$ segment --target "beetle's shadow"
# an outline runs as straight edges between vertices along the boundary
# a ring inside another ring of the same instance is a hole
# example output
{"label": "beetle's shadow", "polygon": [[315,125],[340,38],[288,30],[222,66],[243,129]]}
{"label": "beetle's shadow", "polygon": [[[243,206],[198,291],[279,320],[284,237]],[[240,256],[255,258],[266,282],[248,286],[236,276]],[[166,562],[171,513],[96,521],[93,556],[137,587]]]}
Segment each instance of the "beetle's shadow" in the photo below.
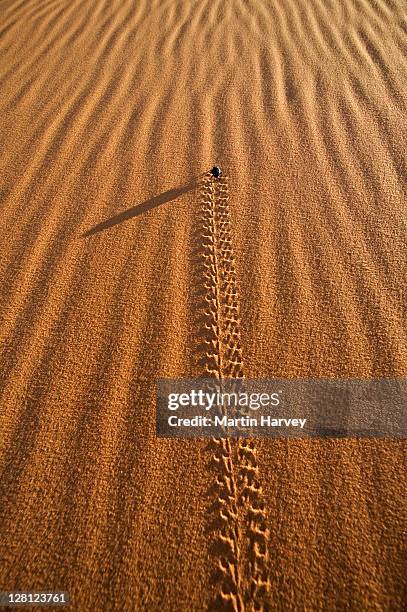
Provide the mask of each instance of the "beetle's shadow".
{"label": "beetle's shadow", "polygon": [[113,227],[121,223],[145,213],[156,207],[176,199],[180,196],[198,187],[200,178],[205,175],[203,174],[193,178],[191,182],[183,186],[171,189],[132,207],[92,227],[81,235],[82,238],[91,236],[95,234]]}

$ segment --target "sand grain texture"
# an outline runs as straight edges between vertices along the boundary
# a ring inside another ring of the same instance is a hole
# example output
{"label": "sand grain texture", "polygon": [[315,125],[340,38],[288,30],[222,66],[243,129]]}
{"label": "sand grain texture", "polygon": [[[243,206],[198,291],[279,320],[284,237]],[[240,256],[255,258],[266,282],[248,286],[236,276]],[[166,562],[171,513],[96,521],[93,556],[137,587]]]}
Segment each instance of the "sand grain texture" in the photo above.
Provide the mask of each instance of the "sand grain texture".
{"label": "sand grain texture", "polygon": [[[406,375],[406,268],[407,6],[403,0],[250,0],[114,0],[0,0],[1,161],[0,166],[0,387],[1,391],[0,444],[0,590],[61,588],[70,592],[74,610],[160,610],[253,609],[286,610],[402,610],[406,600],[406,444],[389,440],[257,440],[254,446],[239,444],[155,438],[155,381],[159,376],[188,377],[204,374],[268,377],[389,377]],[[227,172],[216,188],[205,173],[216,162]],[[226,532],[226,549],[218,542]]]}

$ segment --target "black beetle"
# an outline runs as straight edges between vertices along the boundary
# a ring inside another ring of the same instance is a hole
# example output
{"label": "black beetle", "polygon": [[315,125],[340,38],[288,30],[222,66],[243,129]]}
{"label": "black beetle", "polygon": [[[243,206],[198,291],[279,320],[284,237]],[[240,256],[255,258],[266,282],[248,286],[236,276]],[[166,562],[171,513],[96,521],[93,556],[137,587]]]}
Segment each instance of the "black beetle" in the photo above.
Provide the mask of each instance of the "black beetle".
{"label": "black beetle", "polygon": [[219,166],[214,166],[211,171],[212,176],[216,178],[219,178],[221,176],[222,172]]}

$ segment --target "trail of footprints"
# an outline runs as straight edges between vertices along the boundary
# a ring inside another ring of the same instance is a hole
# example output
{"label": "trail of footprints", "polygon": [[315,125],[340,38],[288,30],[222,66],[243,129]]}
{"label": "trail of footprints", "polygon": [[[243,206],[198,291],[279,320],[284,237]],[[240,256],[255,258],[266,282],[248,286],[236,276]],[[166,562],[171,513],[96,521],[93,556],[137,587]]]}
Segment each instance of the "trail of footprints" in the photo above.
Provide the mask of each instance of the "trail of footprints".
{"label": "trail of footprints", "polygon": [[[268,610],[269,572],[268,541],[269,537],[265,506],[259,478],[256,446],[253,440],[221,438],[213,440],[214,460],[218,467],[217,487],[217,501],[218,525],[215,549],[221,585],[220,599],[227,609],[235,611],[254,610]],[[225,378],[237,379],[236,385],[241,389],[244,385],[242,350],[240,338],[239,297],[237,288],[235,262],[232,248],[228,186],[227,176],[216,179],[207,173],[202,180],[201,195],[202,206],[201,223],[201,240],[203,235],[204,303],[204,318],[207,376],[214,379],[214,389],[218,390]]]}

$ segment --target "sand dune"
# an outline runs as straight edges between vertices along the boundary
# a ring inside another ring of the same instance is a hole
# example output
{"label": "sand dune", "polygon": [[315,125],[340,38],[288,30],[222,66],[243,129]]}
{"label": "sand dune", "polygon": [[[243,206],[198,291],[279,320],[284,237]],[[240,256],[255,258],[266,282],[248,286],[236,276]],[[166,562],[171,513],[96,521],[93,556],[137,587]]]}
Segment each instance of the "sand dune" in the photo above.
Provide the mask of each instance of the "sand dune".
{"label": "sand dune", "polygon": [[[155,428],[155,384],[158,376],[189,377],[198,375],[266,377],[395,377],[406,375],[406,172],[407,8],[403,0],[255,0],[121,0],[0,0],[1,159],[0,342],[1,432],[0,441],[0,590],[62,589],[70,592],[74,610],[306,610],[401,610],[405,604],[406,444],[390,440],[258,440],[250,443],[156,439]],[[226,171],[215,188],[206,171],[216,162]]]}

